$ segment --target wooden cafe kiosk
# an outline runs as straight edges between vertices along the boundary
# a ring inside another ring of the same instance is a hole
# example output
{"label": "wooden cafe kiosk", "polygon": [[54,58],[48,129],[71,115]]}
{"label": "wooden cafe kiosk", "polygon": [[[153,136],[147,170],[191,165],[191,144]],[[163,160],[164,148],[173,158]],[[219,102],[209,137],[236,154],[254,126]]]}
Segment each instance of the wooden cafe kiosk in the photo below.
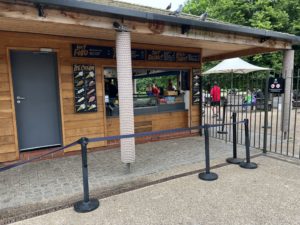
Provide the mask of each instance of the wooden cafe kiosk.
{"label": "wooden cafe kiosk", "polygon": [[[292,35],[250,28],[208,20],[200,21],[197,17],[185,14],[177,16],[169,15],[168,11],[110,0],[92,0],[88,1],[64,0],[19,0],[15,1],[0,1],[0,162],[6,162],[20,159],[22,155],[33,153],[37,150],[66,145],[82,137],[96,137],[189,127],[200,124],[201,116],[199,112],[201,64],[205,62],[246,55],[283,50],[286,57],[293,57],[292,45],[300,43],[300,38]],[[121,157],[123,162],[130,163],[135,160],[135,139],[121,140]],[[116,141],[89,143],[91,149],[114,145]],[[145,84],[152,87],[155,82],[161,93],[155,97],[145,89]],[[174,90],[167,90],[166,79],[174,85]],[[80,146],[69,148],[65,153],[78,150]],[[293,64],[293,60],[289,60],[284,67],[288,68]]]}

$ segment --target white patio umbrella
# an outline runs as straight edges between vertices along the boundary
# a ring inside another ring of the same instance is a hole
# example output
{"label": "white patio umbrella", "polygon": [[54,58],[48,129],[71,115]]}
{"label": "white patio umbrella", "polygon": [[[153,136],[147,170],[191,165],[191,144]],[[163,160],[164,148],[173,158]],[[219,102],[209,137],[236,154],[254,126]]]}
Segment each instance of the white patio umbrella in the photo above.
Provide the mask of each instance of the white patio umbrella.
{"label": "white patio umbrella", "polygon": [[[251,72],[260,71],[269,71],[273,69],[262,67],[256,66],[245,61],[240,58],[230,58],[232,59],[228,59],[224,60],[218,64],[214,67],[203,73],[202,72],[203,75],[216,74],[222,74],[226,73],[231,74],[231,77],[233,77],[233,73],[240,74],[246,74]],[[233,79],[231,79],[231,90],[233,87]]]}
{"label": "white patio umbrella", "polygon": [[251,72],[258,71],[271,70],[270,68],[266,68],[253,65],[245,61],[240,58],[230,58],[232,59],[228,59],[224,60],[220,63],[214,67],[203,73],[205,75],[209,74],[226,73],[234,73],[245,74]]}
{"label": "white patio umbrella", "polygon": [[[223,73],[227,73],[231,74],[232,77],[233,75],[233,73],[241,74],[245,74],[256,71],[268,71],[272,69],[268,68],[256,66],[245,61],[240,58],[230,58],[232,59],[228,59],[224,60],[218,64],[214,67],[205,72],[201,73],[204,75],[213,74]],[[233,81],[231,79],[231,89],[233,85],[232,84]]]}

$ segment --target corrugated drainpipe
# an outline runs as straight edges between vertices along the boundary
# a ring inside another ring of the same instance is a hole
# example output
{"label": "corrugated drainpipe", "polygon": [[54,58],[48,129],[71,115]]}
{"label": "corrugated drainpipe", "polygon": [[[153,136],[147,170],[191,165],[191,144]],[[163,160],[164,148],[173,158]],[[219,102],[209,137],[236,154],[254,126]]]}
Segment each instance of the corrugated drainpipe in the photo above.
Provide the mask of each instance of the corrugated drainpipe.
{"label": "corrugated drainpipe", "polygon": [[[133,96],[132,68],[131,53],[131,37],[130,32],[122,31],[116,31],[116,49],[117,69],[118,85],[119,105],[120,133],[121,135],[130,134],[134,133],[134,119]],[[129,138],[127,139],[121,139],[121,162],[126,163],[129,168],[131,164],[135,161],[135,138]]]}

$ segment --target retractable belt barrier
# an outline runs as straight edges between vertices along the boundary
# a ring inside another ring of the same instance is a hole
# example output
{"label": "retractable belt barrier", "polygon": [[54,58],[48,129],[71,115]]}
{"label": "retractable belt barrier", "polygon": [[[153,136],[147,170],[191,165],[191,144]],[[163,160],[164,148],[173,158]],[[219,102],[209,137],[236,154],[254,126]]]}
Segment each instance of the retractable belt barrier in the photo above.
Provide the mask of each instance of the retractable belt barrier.
{"label": "retractable belt barrier", "polygon": [[[163,134],[174,133],[188,131],[194,130],[203,129],[206,127],[204,126],[193,126],[195,127],[185,128],[180,128],[165,130],[138,133],[134,134],[129,134],[112,136],[93,138],[88,138],[87,141],[88,143],[92,142],[96,142],[113,140],[117,140],[129,138],[138,137],[153,136]],[[14,168],[18,166],[26,164],[42,158],[52,154],[66,149],[74,146],[81,143],[81,139],[67,145],[54,150],[44,154],[25,161],[18,162],[10,165],[5,166],[0,168],[0,172],[6,171],[6,170]],[[208,124],[208,128],[212,128],[217,127],[232,125],[234,123],[227,123],[225,124]],[[240,121],[235,123],[235,124],[239,124],[244,123],[244,121]]]}
{"label": "retractable belt barrier", "polygon": [[233,157],[229,158],[226,159],[227,162],[233,164],[239,164],[244,161],[242,160],[244,159],[237,158],[237,123],[236,125],[237,114],[238,113],[234,112],[232,114],[233,125],[232,129],[233,137]]}
{"label": "retractable belt barrier", "polygon": [[9,165],[5,166],[0,168],[0,172],[2,172],[16,167],[22,165],[29,163],[42,158],[44,157],[52,154],[63,150],[74,146],[78,144],[78,141],[71,143],[67,145],[54,150],[42,155],[35,157],[32,158],[28,160],[19,162]]}
{"label": "retractable belt barrier", "polygon": [[[224,126],[232,125],[234,129],[232,130],[236,133],[236,125],[241,123],[245,124],[246,151],[246,162],[239,163],[241,167],[249,169],[253,169],[258,166],[254,163],[250,163],[250,149],[249,145],[250,141],[249,139],[248,118],[242,121],[236,122],[236,115],[233,115],[233,123],[228,123],[214,124],[206,124],[203,126],[196,126],[188,128],[181,128],[166,130],[148,132],[144,132],[135,134],[130,134],[111,136],[94,138],[88,139],[90,138],[83,137],[77,141],[49,152],[45,154],[35,157],[29,160],[20,162],[6,166],[0,168],[0,172],[2,172],[18,166],[26,164],[54,153],[69,148],[78,144],[82,145],[81,146],[82,165],[83,187],[83,200],[79,201],[74,204],[74,210],[80,213],[84,213],[92,211],[98,208],[100,203],[98,199],[90,199],[89,194],[88,170],[87,153],[87,147],[88,143],[92,142],[96,142],[112,140],[119,140],[128,138],[132,138],[150,136],[188,131],[204,129],[205,139],[205,157],[206,167],[205,172],[199,174],[199,179],[211,181],[218,179],[218,175],[210,172],[209,142],[209,128],[222,127],[224,130]],[[236,142],[234,141],[233,150],[233,154],[235,160],[236,157]]]}
{"label": "retractable belt barrier", "polygon": [[[248,119],[244,119],[244,121],[238,122],[236,122],[236,112],[233,112],[232,118],[234,122],[230,124],[234,127],[233,128],[233,157],[231,158],[227,158],[226,161],[231,164],[239,164],[241,168],[250,169],[255,169],[257,168],[257,164],[252,162],[250,162],[250,148],[249,127],[249,121]],[[206,123],[204,126],[205,142],[205,171],[201,173],[198,174],[199,179],[207,181],[212,181],[218,179],[218,175],[215,173],[210,172],[210,162],[209,141],[209,127]],[[245,131],[245,137],[246,161],[245,161],[241,159],[237,158],[237,143],[236,139],[237,135],[237,129],[236,125],[240,123],[244,123]]]}
{"label": "retractable belt barrier", "polygon": [[[201,126],[196,126],[188,128],[179,128],[167,130],[154,131],[148,132],[143,132],[134,134],[130,134],[111,136],[95,138],[91,138],[90,137],[89,142],[95,142],[113,140],[117,140],[129,138],[138,137],[153,136],[163,134],[174,133],[187,131],[203,129],[205,128],[205,125]],[[227,123],[225,124],[207,124],[208,128],[220,127],[228,125],[232,125],[234,123]],[[245,122],[243,121],[239,121],[241,122],[236,122],[236,124],[240,124]]]}

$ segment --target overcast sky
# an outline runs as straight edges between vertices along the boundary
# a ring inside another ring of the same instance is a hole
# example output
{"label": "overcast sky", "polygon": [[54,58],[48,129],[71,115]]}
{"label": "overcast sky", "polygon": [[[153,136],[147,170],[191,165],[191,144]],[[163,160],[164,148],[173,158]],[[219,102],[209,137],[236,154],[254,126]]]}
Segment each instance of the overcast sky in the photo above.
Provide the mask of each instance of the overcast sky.
{"label": "overcast sky", "polygon": [[122,1],[136,4],[148,6],[158,8],[164,9],[168,6],[170,2],[172,2],[172,6],[171,10],[176,10],[178,8],[179,4],[182,4],[186,1],[184,0],[147,0],[120,0],[118,1]]}

